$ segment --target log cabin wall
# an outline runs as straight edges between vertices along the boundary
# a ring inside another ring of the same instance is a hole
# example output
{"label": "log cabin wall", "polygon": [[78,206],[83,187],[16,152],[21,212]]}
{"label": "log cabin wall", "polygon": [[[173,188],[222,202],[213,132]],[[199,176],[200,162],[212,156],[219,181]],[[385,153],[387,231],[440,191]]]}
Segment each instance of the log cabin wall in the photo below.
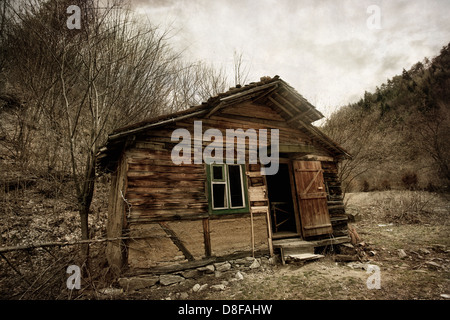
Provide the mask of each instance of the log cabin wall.
{"label": "log cabin wall", "polygon": [[321,161],[323,171],[325,186],[327,190],[328,209],[333,230],[333,237],[348,236],[348,219],[345,213],[345,209],[343,199],[341,184],[338,177],[338,171],[337,162],[331,161]]}
{"label": "log cabin wall", "polygon": [[[129,268],[140,269],[159,267],[197,260],[211,256],[222,256],[238,252],[268,251],[270,246],[268,234],[269,230],[268,203],[266,192],[265,177],[260,174],[260,164],[246,164],[246,178],[249,202],[252,212],[233,214],[214,215],[209,213],[206,164],[189,164],[175,165],[171,159],[171,150],[178,143],[171,141],[171,133],[178,128],[186,128],[194,138],[194,121],[202,121],[203,132],[211,127],[222,131],[224,147],[226,142],[226,129],[267,129],[270,142],[270,129],[279,129],[280,144],[291,146],[296,144],[317,155],[328,156],[330,155],[305,133],[288,125],[283,117],[268,106],[253,104],[248,102],[223,109],[207,118],[196,118],[186,119],[157,129],[153,129],[137,136],[133,144],[124,153],[115,177],[110,200],[113,204],[111,208],[111,236],[119,236],[118,228],[122,228],[122,235],[128,235],[133,239],[126,242],[127,251],[125,256],[119,254],[121,250],[111,248],[110,252],[113,256],[113,262],[118,265],[119,257],[123,257],[122,264]],[[337,181],[335,162],[322,162],[330,205],[338,205],[342,200]],[[341,211],[331,206],[330,211],[333,228],[341,223]],[[246,152],[248,157],[249,146],[246,140]],[[204,147],[211,142],[202,142]]]}

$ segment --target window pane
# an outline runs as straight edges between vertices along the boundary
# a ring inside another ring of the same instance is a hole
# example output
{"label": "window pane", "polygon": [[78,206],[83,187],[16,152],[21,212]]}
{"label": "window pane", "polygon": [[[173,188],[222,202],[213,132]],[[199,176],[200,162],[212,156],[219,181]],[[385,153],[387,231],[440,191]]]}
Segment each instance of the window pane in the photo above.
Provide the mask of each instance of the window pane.
{"label": "window pane", "polygon": [[225,194],[226,189],[225,188],[226,184],[219,184],[215,183],[217,184],[212,184],[213,202],[213,207],[214,209],[221,208],[226,208],[226,192]]}
{"label": "window pane", "polygon": [[230,193],[231,207],[243,207],[244,203],[242,191],[242,179],[241,175],[240,166],[238,165],[229,165],[228,168]]}
{"label": "window pane", "polygon": [[212,166],[213,170],[213,180],[223,180],[223,170],[222,166]]}

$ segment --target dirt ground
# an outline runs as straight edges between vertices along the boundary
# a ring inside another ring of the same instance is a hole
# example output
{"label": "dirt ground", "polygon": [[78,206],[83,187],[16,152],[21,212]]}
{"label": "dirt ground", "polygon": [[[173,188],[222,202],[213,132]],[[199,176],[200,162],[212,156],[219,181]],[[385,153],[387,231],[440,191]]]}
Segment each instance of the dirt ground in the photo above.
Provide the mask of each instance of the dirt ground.
{"label": "dirt ground", "polygon": [[[356,215],[356,221],[351,224],[360,235],[365,254],[360,261],[350,262],[335,262],[336,252],[329,251],[324,258],[312,262],[269,265],[264,263],[260,268],[239,271],[242,279],[237,279],[238,270],[234,269],[221,273],[219,277],[213,274],[175,284],[165,287],[157,286],[147,289],[109,297],[113,299],[180,299],[201,300],[206,299],[235,300],[260,299],[264,300],[323,299],[392,300],[401,299],[408,300],[423,299],[442,300],[450,298],[450,228],[448,219],[450,202],[447,196],[427,193],[387,191],[380,192],[349,194],[346,198],[348,211]],[[419,210],[405,209],[411,199],[425,205]],[[195,292],[191,289],[197,284],[202,285],[207,284],[206,289]],[[378,266],[368,270],[367,264]],[[399,212],[404,215],[400,218],[394,212]],[[380,286],[376,286],[377,276]]]}
{"label": "dirt ground", "polygon": [[[42,299],[163,300],[247,300],[251,299],[272,300],[293,300],[299,299],[312,300],[337,299],[380,300],[403,299],[407,300],[422,299],[442,300],[450,298],[450,195],[416,191],[386,191],[348,194],[345,199],[347,212],[355,217],[355,221],[351,223],[361,238],[359,251],[364,253],[358,262],[335,262],[338,252],[327,249],[325,257],[319,260],[305,263],[269,264],[266,258],[259,268],[232,268],[217,274],[213,273],[166,286],[158,284],[152,287],[131,292],[122,292],[118,285],[107,280],[107,266],[99,244],[97,257],[99,274],[93,284],[76,293],[68,292],[65,282],[67,278],[66,269],[68,264],[72,264],[73,247],[53,248],[47,251],[41,250],[26,252],[9,253],[7,257],[16,270],[12,269],[5,259],[0,259],[0,298],[5,299]],[[67,229],[77,230],[77,213],[51,198],[41,200],[29,189],[16,203],[3,199],[4,216],[1,235],[4,245],[17,245],[36,242],[70,240],[67,236]],[[101,236],[106,207],[102,201],[94,206],[95,216],[91,219]],[[376,265],[379,269],[370,269],[369,265]],[[376,279],[379,275],[379,290]],[[194,287],[203,289],[194,292]],[[18,275],[19,270],[24,277]]]}

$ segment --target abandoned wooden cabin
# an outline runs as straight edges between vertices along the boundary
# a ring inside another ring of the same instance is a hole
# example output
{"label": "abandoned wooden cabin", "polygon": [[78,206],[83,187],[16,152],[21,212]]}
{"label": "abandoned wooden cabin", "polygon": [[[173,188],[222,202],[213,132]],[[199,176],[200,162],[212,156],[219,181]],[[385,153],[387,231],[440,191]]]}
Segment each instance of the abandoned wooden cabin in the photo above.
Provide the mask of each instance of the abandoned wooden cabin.
{"label": "abandoned wooden cabin", "polygon": [[[211,98],[200,105],[175,113],[152,119],[117,130],[110,135],[98,158],[99,170],[112,173],[107,228],[109,238],[124,238],[108,243],[107,256],[110,265],[118,270],[169,270],[172,265],[178,268],[197,266],[216,260],[245,255],[277,254],[284,244],[292,245],[293,241],[309,241],[315,245],[334,244],[348,241],[348,229],[340,185],[337,176],[337,163],[350,155],[311,123],[324,117],[320,112],[283,80],[277,76],[261,78],[261,81],[237,87]],[[201,120],[201,135],[211,128],[215,138],[222,133],[224,148],[214,149],[217,154],[221,149],[225,160],[226,129],[242,129],[245,134],[263,129],[267,129],[266,147],[272,147],[271,130],[278,129],[279,168],[276,174],[264,175],[261,169],[268,162],[248,161],[251,150],[259,150],[248,136],[245,140],[245,164],[225,162],[208,164],[195,158],[195,147],[200,148],[200,155],[211,143],[212,136],[198,138],[193,134],[193,146],[188,145],[189,151],[185,163],[175,164],[171,156],[174,149],[181,142],[180,136],[173,140],[172,135],[176,129],[184,129],[191,133]]]}

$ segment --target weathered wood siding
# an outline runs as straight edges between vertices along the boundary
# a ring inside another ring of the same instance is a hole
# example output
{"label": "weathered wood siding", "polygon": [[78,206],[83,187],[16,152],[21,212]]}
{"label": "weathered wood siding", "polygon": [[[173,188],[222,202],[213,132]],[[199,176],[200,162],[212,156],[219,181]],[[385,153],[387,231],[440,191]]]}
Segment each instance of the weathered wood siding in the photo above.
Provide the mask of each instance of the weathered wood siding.
{"label": "weathered wood siding", "polygon": [[[130,214],[128,218],[128,223],[139,222],[148,222],[164,220],[198,218],[202,216],[207,216],[208,210],[208,203],[205,197],[205,188],[206,178],[204,164],[191,164],[175,165],[170,158],[172,146],[162,149],[159,145],[156,151],[155,146],[147,142],[145,149],[141,142],[137,142],[137,146],[126,152],[128,166],[127,179],[127,199],[131,206]],[[145,139],[151,139],[162,132],[154,131],[152,136],[145,137]]]}
{"label": "weathered wood siding", "polygon": [[345,213],[344,205],[340,181],[339,182],[338,175],[337,163],[332,161],[322,161],[322,168],[324,171],[324,180],[327,191],[328,208],[333,229],[333,236],[337,237],[340,236],[344,236],[348,235],[348,230],[347,217]]}

